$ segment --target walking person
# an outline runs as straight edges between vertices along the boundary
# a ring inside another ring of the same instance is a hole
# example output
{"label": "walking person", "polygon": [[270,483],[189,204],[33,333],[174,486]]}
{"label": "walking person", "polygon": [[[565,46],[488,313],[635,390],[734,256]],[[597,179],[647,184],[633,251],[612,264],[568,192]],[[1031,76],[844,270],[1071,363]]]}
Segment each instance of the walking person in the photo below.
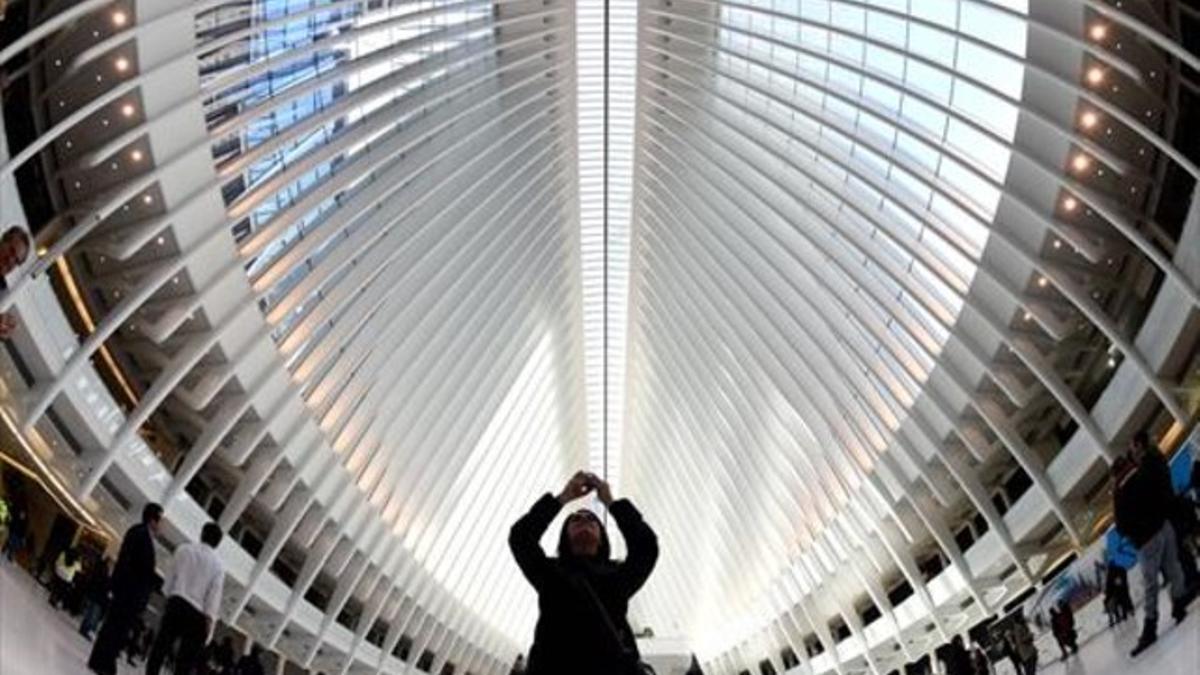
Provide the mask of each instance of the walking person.
{"label": "walking person", "polygon": [[212,651],[212,656],[211,660],[216,675],[230,675],[233,673],[235,652],[231,636],[226,636],[219,645],[216,645]]}
{"label": "walking person", "polygon": [[154,537],[161,524],[164,508],[152,502],[143,508],[141,522],[127,530],[111,577],[109,610],[94,643],[88,662],[88,668],[99,675],[115,675],[118,656],[128,643],[131,632],[146,607],[151,593],[156,584]]}
{"label": "walking person", "polygon": [[1037,670],[1038,654],[1032,633],[1024,617],[1018,616],[1015,621],[1012,631],[1013,646],[1015,650],[1016,658],[1020,663],[1022,667],[1017,671],[1024,675],[1035,675]]}
{"label": "walking person", "polygon": [[960,635],[955,635],[950,642],[938,650],[938,657],[945,665],[945,675],[973,675],[974,667],[970,656]]}
{"label": "walking person", "polygon": [[82,561],[74,548],[68,547],[61,552],[56,559],[50,584],[49,604],[53,607],[58,608],[66,606],[70,610],[69,600],[75,577],[82,568]]}
{"label": "walking person", "polygon": [[1133,604],[1129,589],[1127,571],[1118,565],[1109,562],[1107,566],[1105,588],[1105,605],[1110,617],[1110,626],[1123,623],[1134,611]]}
{"label": "walking person", "polygon": [[28,525],[28,516],[23,506],[17,504],[13,510],[13,514],[9,524],[8,534],[3,547],[4,556],[11,562],[25,547]]}
{"label": "walking person", "polygon": [[1117,531],[1132,542],[1137,549],[1144,590],[1144,628],[1130,656],[1136,657],[1157,640],[1159,574],[1165,575],[1169,585],[1172,602],[1172,617],[1179,623],[1185,618],[1187,601],[1183,572],[1179,563],[1175,531],[1168,520],[1174,495],[1168,467],[1160,452],[1150,445],[1146,432],[1137,432],[1132,443],[1133,460],[1114,462],[1113,471],[1118,481],[1113,500]]}
{"label": "walking person", "polygon": [[79,631],[87,640],[91,641],[95,630],[99,625],[108,606],[110,589],[110,560],[97,557],[87,573],[84,585],[84,611]]}
{"label": "walking person", "polygon": [[158,675],[168,651],[175,650],[178,642],[173,675],[192,675],[205,646],[211,637],[218,617],[223,588],[224,572],[216,550],[222,540],[222,533],[218,525],[210,522],[203,526],[199,543],[186,543],[177,548],[171,572],[164,585],[163,594],[168,598],[155,642],[147,659],[146,675]]}
{"label": "walking person", "polygon": [[[20,226],[12,225],[0,237],[0,290],[7,289],[7,283],[4,278],[27,261],[31,246],[31,241],[27,232]],[[18,325],[16,317],[11,312],[0,312],[0,339],[7,339],[13,334]]]}
{"label": "walking person", "polygon": [[1059,602],[1058,606],[1051,609],[1051,626],[1053,634],[1063,654],[1063,660],[1067,659],[1070,654],[1078,653],[1077,635],[1073,613],[1068,602],[1064,600]]}
{"label": "walking person", "polygon": [[239,659],[234,672],[238,675],[265,675],[265,670],[261,660],[261,647],[256,643],[251,646],[251,652],[244,655]]}
{"label": "walking person", "polygon": [[974,675],[992,675],[992,670],[989,657],[985,649],[977,642],[972,644],[971,657]]}
{"label": "walking person", "polygon": [[[527,666],[528,675],[625,675],[638,672],[638,649],[626,617],[628,602],[650,576],[658,557],[657,537],[628,499],[614,500],[608,483],[593,474],[577,472],[557,497],[546,493],[511,529],[509,544],[518,566],[538,593],[539,617]],[[616,521],[628,547],[628,558],[624,562],[612,561],[607,533],[599,517],[587,509],[578,510],[567,518],[560,533],[557,558],[547,557],[540,544],[543,533],[566,504],[594,492]]]}

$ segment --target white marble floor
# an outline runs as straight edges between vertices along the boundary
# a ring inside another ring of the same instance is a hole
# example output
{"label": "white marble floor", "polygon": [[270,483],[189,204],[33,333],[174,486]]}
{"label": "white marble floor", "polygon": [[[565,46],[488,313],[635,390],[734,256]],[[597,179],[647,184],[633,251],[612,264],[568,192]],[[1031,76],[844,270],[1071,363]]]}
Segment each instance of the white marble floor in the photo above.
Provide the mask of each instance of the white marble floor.
{"label": "white marble floor", "polygon": [[[50,607],[47,601],[47,593],[23,570],[6,561],[0,561],[0,675],[83,675],[90,672],[85,667],[91,644],[78,632],[78,620]],[[118,675],[131,675],[142,671],[122,662]]]}
{"label": "white marble floor", "polygon": [[[1105,629],[1084,639],[1080,644],[1080,652],[1064,661],[1054,640],[1049,635],[1039,642],[1042,666],[1038,673],[1046,675],[1200,675],[1200,603],[1193,603],[1189,615],[1182,624],[1176,625],[1168,614],[1160,618],[1158,641],[1136,659],[1130,658],[1129,653],[1136,642],[1141,629],[1140,616],[1112,629]],[[1166,597],[1160,607],[1169,608]]]}

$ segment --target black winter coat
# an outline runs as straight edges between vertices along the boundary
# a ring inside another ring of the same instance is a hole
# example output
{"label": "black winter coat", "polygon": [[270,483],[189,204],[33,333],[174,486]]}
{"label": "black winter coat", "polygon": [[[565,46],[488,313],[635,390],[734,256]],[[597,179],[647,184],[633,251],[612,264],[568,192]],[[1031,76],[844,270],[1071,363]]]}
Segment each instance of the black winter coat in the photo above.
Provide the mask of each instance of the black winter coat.
{"label": "black winter coat", "polygon": [[[622,647],[636,651],[636,643],[626,617],[629,599],[644,585],[658,558],[657,537],[628,499],[614,501],[609,508],[627,544],[629,558],[622,562],[609,560],[606,555],[595,559],[551,558],[541,549],[540,538],[563,507],[555,497],[547,493],[512,527],[509,544],[517,563],[538,594],[539,616],[528,660],[527,675],[615,675],[620,672]],[[614,636],[583,582],[590,586],[615,625],[619,636]]]}
{"label": "black winter coat", "polygon": [[1116,489],[1114,497],[1114,513],[1117,531],[1139,549],[1161,530],[1172,510],[1174,494],[1171,482],[1169,468],[1161,454],[1151,448],[1137,467]]}
{"label": "black winter coat", "polygon": [[148,527],[143,523],[130,528],[124,538],[111,578],[111,590],[114,604],[123,607],[133,609],[135,613],[140,612],[146,605],[152,592],[157,585],[158,581],[155,565],[155,551],[152,536]]}

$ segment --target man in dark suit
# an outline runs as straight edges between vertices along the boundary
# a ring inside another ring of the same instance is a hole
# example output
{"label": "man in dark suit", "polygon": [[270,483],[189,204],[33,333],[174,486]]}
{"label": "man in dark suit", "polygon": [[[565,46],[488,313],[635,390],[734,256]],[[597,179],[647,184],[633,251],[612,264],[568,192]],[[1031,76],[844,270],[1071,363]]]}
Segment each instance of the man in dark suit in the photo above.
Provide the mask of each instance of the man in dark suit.
{"label": "man in dark suit", "polygon": [[154,537],[157,533],[163,516],[163,507],[155,502],[144,506],[141,523],[130,528],[125,535],[111,579],[111,598],[108,613],[96,639],[88,662],[89,670],[100,675],[115,675],[117,658],[129,639],[130,630],[145,608],[156,583]]}

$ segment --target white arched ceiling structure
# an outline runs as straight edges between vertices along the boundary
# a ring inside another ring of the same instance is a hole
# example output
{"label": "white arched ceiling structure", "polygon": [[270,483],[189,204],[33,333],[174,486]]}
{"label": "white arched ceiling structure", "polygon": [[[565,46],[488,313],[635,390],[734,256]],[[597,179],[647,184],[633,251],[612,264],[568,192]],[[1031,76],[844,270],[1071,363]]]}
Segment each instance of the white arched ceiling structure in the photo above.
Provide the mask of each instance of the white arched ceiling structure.
{"label": "white arched ceiling structure", "polygon": [[216,0],[27,2],[0,53],[6,105],[0,157],[0,216],[35,233],[39,257],[10,278],[0,303],[22,324],[0,361],[5,421],[19,431],[27,457],[85,510],[116,532],[147,499],[166,503],[171,542],[194,537],[209,518],[228,529],[223,617],[297,665],[314,671],[503,673],[530,638],[537,607],[504,546],[509,524],[579,466],[602,472],[637,503],[662,539],[660,566],[633,606],[632,621],[698,656],[708,672],[889,672],[1002,609],[1069,551],[1090,541],[1103,515],[1105,469],[1135,427],[1178,435],[1193,421],[1200,278],[1200,215],[1190,207],[1199,151],[1179,126],[1197,90],[1200,61],[1177,37],[1199,18],[1179,6],[1123,8],[1094,0]]}

